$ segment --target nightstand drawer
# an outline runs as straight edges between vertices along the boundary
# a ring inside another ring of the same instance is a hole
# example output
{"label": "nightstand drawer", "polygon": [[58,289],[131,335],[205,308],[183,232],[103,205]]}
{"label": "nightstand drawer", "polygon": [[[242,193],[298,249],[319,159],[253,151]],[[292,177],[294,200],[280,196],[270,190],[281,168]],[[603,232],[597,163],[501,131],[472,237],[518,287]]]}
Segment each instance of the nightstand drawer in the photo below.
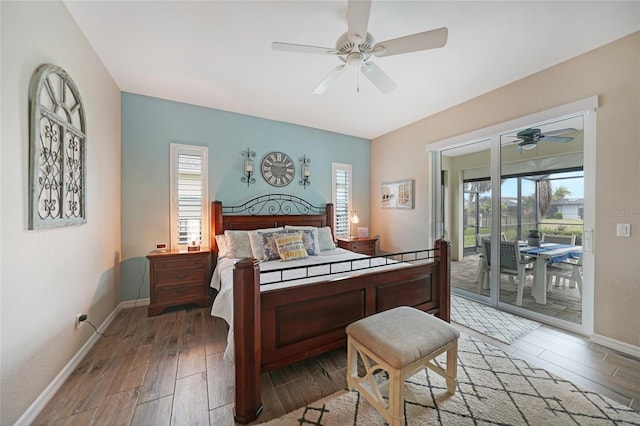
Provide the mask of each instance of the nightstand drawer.
{"label": "nightstand drawer", "polygon": [[184,269],[161,271],[155,273],[155,283],[159,286],[170,284],[176,284],[195,281],[201,282],[205,279],[204,274],[205,272],[203,268],[197,269]]}
{"label": "nightstand drawer", "polygon": [[188,269],[203,268],[205,264],[205,259],[201,258],[171,259],[164,259],[160,261],[156,262],[155,267],[156,271],[162,271],[180,269]]}
{"label": "nightstand drawer", "polygon": [[205,293],[202,283],[194,283],[186,285],[167,286],[157,287],[156,290],[156,296],[158,300],[168,300],[177,301],[194,297],[201,296]]}
{"label": "nightstand drawer", "polygon": [[350,246],[350,250],[357,252],[371,251],[375,251],[375,241],[370,241],[372,242],[352,242]]}

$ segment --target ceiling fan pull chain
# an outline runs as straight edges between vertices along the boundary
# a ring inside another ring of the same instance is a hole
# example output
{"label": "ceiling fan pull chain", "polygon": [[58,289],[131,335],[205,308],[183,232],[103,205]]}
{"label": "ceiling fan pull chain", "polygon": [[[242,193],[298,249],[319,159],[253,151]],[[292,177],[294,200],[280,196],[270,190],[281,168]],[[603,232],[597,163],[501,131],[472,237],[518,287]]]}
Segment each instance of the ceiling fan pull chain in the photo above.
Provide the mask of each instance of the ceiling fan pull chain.
{"label": "ceiling fan pull chain", "polygon": [[357,90],[356,90],[359,95],[359,82],[360,70],[356,70],[357,80]]}

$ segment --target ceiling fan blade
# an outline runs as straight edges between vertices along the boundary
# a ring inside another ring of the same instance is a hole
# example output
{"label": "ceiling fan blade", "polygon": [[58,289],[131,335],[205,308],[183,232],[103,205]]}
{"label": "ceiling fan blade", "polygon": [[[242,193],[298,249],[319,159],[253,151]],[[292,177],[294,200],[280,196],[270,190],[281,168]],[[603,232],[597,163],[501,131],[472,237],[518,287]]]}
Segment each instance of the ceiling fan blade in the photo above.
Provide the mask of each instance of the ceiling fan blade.
{"label": "ceiling fan blade", "polygon": [[382,93],[387,93],[394,89],[396,85],[387,74],[382,71],[375,63],[371,62],[367,62],[362,65],[361,70],[364,76],[368,78]]}
{"label": "ceiling fan blade", "polygon": [[560,142],[564,143],[572,141],[575,138],[571,137],[570,137],[548,136],[548,134],[543,134],[545,135],[541,135],[540,139],[541,141],[550,142]]}
{"label": "ceiling fan blade", "polygon": [[315,94],[321,94],[327,91],[327,90],[332,83],[336,81],[341,74],[348,66],[344,64],[341,64],[332,70],[316,87],[312,93]]}
{"label": "ceiling fan blade", "polygon": [[322,47],[288,43],[276,42],[272,42],[272,49],[274,50],[306,53],[323,54],[340,55],[340,52],[333,48]]}
{"label": "ceiling fan blade", "polygon": [[348,29],[349,40],[354,42],[358,39],[365,40],[367,36],[367,31],[371,5],[371,0],[349,0],[347,13]]}
{"label": "ceiling fan blade", "polygon": [[448,30],[445,26],[437,29],[423,32],[377,43],[373,48],[373,52],[376,57],[382,57],[411,52],[443,47],[447,42]]}
{"label": "ceiling fan blade", "polygon": [[546,136],[552,136],[564,134],[577,132],[578,130],[574,128],[564,128],[566,129],[561,129],[552,131],[544,132],[542,133]]}

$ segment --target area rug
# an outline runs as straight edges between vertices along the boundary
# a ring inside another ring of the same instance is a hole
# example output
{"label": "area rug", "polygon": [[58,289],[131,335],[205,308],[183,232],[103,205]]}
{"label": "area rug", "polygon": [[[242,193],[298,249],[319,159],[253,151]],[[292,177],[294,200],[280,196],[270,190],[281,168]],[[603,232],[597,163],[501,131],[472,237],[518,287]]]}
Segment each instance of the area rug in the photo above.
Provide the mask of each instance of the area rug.
{"label": "area rug", "polygon": [[[458,374],[458,384],[455,395],[451,396],[446,393],[446,384],[443,378],[427,370],[420,372],[405,381],[405,425],[411,425],[583,425],[640,425],[640,414],[596,393],[583,390],[568,381],[552,375],[545,370],[533,366],[473,337],[463,334],[459,339]],[[269,426],[308,425],[353,425],[357,426],[384,425],[385,421],[357,391],[342,391],[264,424]],[[442,354],[437,360],[442,364],[446,364],[446,355]]]}
{"label": "area rug", "polygon": [[542,325],[540,323],[533,321],[501,311],[489,306],[452,294],[451,297],[451,321],[455,322],[483,334],[505,343],[511,344]]}

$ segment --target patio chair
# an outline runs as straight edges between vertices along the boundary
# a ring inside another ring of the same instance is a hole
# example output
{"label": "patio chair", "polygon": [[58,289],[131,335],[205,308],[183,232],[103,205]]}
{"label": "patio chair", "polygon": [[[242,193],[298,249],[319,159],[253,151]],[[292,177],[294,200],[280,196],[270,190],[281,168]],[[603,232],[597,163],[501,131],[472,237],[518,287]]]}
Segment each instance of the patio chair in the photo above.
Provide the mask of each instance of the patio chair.
{"label": "patio chair", "polygon": [[[516,276],[518,280],[517,289],[516,306],[522,306],[524,284],[527,276],[533,276],[534,269],[525,267],[535,260],[531,259],[523,259],[520,253],[518,241],[501,241],[500,246],[500,274],[508,275],[512,283],[514,283]],[[491,266],[490,254],[491,250],[491,241],[485,238],[483,245],[485,264],[485,270],[483,276],[478,286],[478,292],[480,292],[483,282],[489,279],[489,273]]]}
{"label": "patio chair", "polygon": [[[477,238],[477,245],[476,250],[479,255],[478,265],[477,270],[477,277],[476,281],[479,283],[478,290],[478,294],[480,294],[481,286],[482,288],[484,283],[483,278],[485,271],[485,263],[484,256],[485,258],[482,242],[485,239],[490,239],[491,234],[476,234]],[[505,232],[501,232],[501,241],[505,241],[507,240]],[[487,284],[485,288],[489,288]]]}
{"label": "patio chair", "polygon": [[551,290],[551,284],[554,280],[557,287],[561,282],[563,280],[569,281],[569,286],[573,287],[577,284],[580,296],[582,296],[583,279],[582,272],[582,253],[576,262],[564,261],[547,266],[547,291]]}
{"label": "patio chair", "polygon": [[552,243],[572,245],[575,245],[576,235],[558,235],[542,233],[542,237],[541,241],[543,242]]}

